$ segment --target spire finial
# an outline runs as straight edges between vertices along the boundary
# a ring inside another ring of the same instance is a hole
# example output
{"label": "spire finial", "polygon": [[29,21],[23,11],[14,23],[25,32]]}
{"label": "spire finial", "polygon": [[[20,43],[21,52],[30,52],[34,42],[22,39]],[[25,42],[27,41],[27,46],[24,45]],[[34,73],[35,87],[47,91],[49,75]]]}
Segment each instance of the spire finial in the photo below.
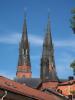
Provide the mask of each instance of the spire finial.
{"label": "spire finial", "polygon": [[27,32],[27,28],[26,17],[26,8],[24,8],[24,19],[23,26],[23,30],[22,39],[23,41],[28,40]]}
{"label": "spire finial", "polygon": [[50,9],[48,7],[48,17],[50,17]]}
{"label": "spire finial", "polygon": [[48,18],[47,27],[47,31],[49,34],[50,30],[50,9],[48,7]]}
{"label": "spire finial", "polygon": [[50,9],[48,7],[48,23],[50,23]]}
{"label": "spire finial", "polygon": [[25,6],[24,11],[24,19],[26,19],[27,12],[27,8]]}

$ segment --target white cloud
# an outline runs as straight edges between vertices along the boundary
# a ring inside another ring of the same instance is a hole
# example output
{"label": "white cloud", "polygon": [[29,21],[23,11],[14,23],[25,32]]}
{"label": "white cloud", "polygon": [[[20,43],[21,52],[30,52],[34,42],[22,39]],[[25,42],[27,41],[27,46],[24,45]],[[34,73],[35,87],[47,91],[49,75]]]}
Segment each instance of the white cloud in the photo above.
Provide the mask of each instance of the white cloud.
{"label": "white cloud", "polygon": [[65,40],[56,40],[54,41],[55,47],[75,47],[75,40],[65,39],[67,40],[63,39]]}
{"label": "white cloud", "polygon": [[10,35],[1,36],[0,39],[0,43],[9,44],[17,44],[19,42],[20,36],[18,33],[14,33]]}
{"label": "white cloud", "polygon": [[[0,37],[0,43],[11,44],[18,44],[21,38],[21,34],[20,34],[16,32],[9,35],[1,36]],[[54,46],[57,47],[75,47],[75,40],[73,39],[74,40],[69,39],[65,39],[63,40],[54,40]],[[29,35],[29,40],[30,44],[32,44],[38,46],[42,46],[43,42],[43,38],[40,37],[36,35]]]}
{"label": "white cloud", "polygon": [[40,46],[43,44],[43,39],[41,37],[32,35],[29,35],[29,40],[31,44],[34,44]]}
{"label": "white cloud", "polygon": [[[13,34],[2,36],[0,38],[0,43],[9,44],[18,44],[21,38],[21,34],[17,33],[13,33]],[[43,39],[40,38],[40,37],[32,35],[29,35],[29,40],[30,44],[33,44],[38,46],[42,45]]]}

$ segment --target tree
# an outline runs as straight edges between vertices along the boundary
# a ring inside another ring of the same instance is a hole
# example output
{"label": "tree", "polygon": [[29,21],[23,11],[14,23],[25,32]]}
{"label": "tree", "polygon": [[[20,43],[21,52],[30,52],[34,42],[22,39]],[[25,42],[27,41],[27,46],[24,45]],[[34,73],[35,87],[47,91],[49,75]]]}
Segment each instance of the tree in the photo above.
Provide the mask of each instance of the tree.
{"label": "tree", "polygon": [[73,70],[73,74],[75,77],[75,59],[70,65],[70,66]]}
{"label": "tree", "polygon": [[71,14],[72,12],[72,17],[70,23],[71,21],[71,27],[74,33],[75,33],[75,7],[73,10],[72,8]]}
{"label": "tree", "polygon": [[75,90],[73,90],[69,92],[72,93],[74,96],[75,94]]}

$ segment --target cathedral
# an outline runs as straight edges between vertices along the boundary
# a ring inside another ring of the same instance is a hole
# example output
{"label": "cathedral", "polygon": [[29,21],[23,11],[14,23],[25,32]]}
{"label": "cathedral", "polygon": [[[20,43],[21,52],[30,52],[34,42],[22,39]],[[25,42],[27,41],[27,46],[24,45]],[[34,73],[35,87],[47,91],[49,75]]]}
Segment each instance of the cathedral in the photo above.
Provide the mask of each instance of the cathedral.
{"label": "cathedral", "polygon": [[30,56],[30,51],[29,44],[27,29],[26,16],[24,16],[24,21],[22,35],[21,40],[19,46],[19,55],[18,64],[17,68],[16,77],[15,81],[21,83],[21,84],[25,84],[32,87],[33,88],[38,88],[41,83],[48,82],[56,82],[54,83],[58,82],[58,78],[57,76],[55,64],[54,57],[54,50],[52,40],[50,25],[50,16],[48,16],[48,20],[47,25],[45,37],[43,43],[43,47],[42,56],[40,62],[40,78],[33,78],[32,75],[31,65]]}
{"label": "cathedral", "polygon": [[[69,86],[71,81],[71,84],[73,84],[72,87],[73,88],[75,80],[74,82],[74,80],[61,83],[60,82],[57,76],[56,68],[55,64],[54,55],[54,46],[52,40],[51,30],[50,23],[50,16],[48,16],[48,20],[47,24],[46,31],[43,43],[42,50],[42,56],[40,60],[40,78],[33,78],[32,75],[32,69],[30,55],[30,47],[28,37],[27,27],[26,16],[24,16],[23,28],[22,33],[21,40],[19,44],[19,54],[17,68],[16,74],[16,78],[13,80],[11,80],[5,77],[1,76],[0,77],[0,100],[68,100],[69,90],[67,90],[67,88],[65,93],[65,88]],[[67,85],[68,86],[64,87],[66,83]]]}

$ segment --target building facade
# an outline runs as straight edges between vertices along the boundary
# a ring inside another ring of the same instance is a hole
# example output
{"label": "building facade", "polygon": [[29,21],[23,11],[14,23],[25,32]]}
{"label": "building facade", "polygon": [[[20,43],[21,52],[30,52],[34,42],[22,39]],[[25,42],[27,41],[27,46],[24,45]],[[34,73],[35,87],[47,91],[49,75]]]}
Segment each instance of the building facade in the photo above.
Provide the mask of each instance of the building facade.
{"label": "building facade", "polygon": [[[41,61],[40,78],[33,78],[31,77],[32,75],[31,69],[30,54],[29,44],[27,32],[26,15],[24,18],[24,20],[22,36],[19,46],[19,56],[17,70],[16,74],[16,78],[15,80],[11,80],[4,77],[0,76],[0,100],[68,100],[68,97],[67,99],[64,95],[58,94],[60,93],[55,90],[58,89],[56,90],[60,89],[63,89],[63,93],[64,93],[65,89],[64,91],[63,86],[58,84],[58,79],[56,71],[55,63],[54,58],[54,50],[52,40],[50,25],[50,18],[48,15],[48,21],[46,33],[45,38],[43,44],[43,49]],[[75,86],[75,84],[74,84],[73,86]],[[75,83],[75,80],[74,82]]]}

